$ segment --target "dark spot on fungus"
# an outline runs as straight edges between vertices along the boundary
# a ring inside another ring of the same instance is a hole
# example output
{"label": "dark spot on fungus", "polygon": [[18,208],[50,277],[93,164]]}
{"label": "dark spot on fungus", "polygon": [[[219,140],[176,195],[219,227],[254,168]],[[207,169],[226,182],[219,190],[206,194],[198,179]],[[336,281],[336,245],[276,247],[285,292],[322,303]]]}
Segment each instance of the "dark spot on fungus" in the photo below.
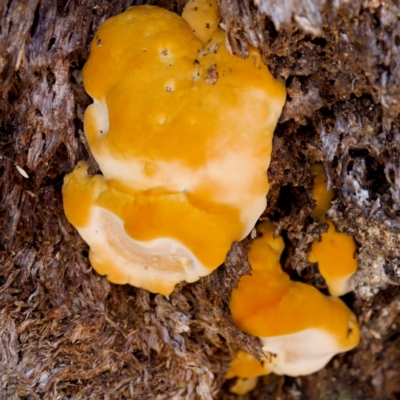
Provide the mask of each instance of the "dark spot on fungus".
{"label": "dark spot on fungus", "polygon": [[347,337],[350,336],[353,331],[353,329],[349,327],[347,331]]}
{"label": "dark spot on fungus", "polygon": [[198,7],[194,7],[193,10],[196,11],[198,10]]}
{"label": "dark spot on fungus", "polygon": [[218,78],[218,73],[216,69],[216,65],[214,62],[207,70],[207,75],[205,79],[205,83],[208,84],[213,85],[217,82]]}
{"label": "dark spot on fungus", "polygon": [[167,56],[168,54],[168,49],[165,49],[161,51],[161,55],[163,56]]}
{"label": "dark spot on fungus", "polygon": [[208,22],[206,25],[206,28],[210,29],[208,28],[210,28],[210,24]]}
{"label": "dark spot on fungus", "polygon": [[194,64],[199,65],[200,64],[198,60],[196,58],[194,61]]}
{"label": "dark spot on fungus", "polygon": [[101,46],[102,45],[102,41],[99,37],[96,43],[97,46]]}
{"label": "dark spot on fungus", "polygon": [[167,92],[171,92],[172,90],[172,88],[167,86],[166,89]]}

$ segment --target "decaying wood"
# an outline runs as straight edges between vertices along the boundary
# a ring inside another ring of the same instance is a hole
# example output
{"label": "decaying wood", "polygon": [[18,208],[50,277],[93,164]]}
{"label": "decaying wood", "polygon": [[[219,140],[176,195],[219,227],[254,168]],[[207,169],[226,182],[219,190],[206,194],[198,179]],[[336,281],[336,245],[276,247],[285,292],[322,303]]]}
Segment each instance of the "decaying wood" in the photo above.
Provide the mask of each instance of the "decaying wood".
{"label": "decaying wood", "polygon": [[[87,259],[88,248],[63,215],[61,191],[63,177],[80,158],[89,160],[92,173],[98,170],[82,131],[82,114],[90,100],[82,88],[80,74],[95,30],[103,20],[126,9],[133,1],[12,0],[0,3],[0,242],[0,399],[233,399],[223,377],[236,350],[242,347],[256,355],[260,348],[257,340],[238,331],[230,321],[227,300],[240,275],[251,271],[245,256],[251,239],[234,245],[224,266],[195,284],[181,284],[170,297],[156,296],[132,287],[112,285],[92,271]],[[220,0],[220,7],[232,52],[245,57],[249,44],[259,47],[273,74],[286,80],[289,97],[275,134],[273,159],[268,173],[272,184],[265,215],[274,221],[292,253],[284,268],[324,291],[324,282],[306,258],[310,244],[326,227],[310,218],[312,207],[310,165],[321,160],[336,194],[330,213],[339,229],[354,235],[359,246],[360,269],[354,279],[355,292],[345,298],[360,319],[364,339],[355,351],[336,357],[322,372],[303,378],[263,377],[254,391],[243,398],[251,399],[396,399],[400,394],[400,267],[400,156],[400,5],[396,1],[358,0],[349,2],[257,0]],[[154,3],[181,13],[185,0],[164,0]]]}

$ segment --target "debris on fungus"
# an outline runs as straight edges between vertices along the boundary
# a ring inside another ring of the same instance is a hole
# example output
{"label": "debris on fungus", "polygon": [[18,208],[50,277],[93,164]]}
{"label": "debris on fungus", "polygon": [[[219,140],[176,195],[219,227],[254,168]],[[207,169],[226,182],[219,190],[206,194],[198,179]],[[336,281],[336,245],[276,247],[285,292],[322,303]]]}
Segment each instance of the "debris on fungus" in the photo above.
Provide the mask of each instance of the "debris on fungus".
{"label": "debris on fungus", "polygon": [[[271,373],[293,376],[307,375],[316,372],[325,366],[335,354],[350,350],[358,344],[360,337],[359,328],[355,317],[342,300],[338,298],[325,296],[314,287],[301,282],[291,281],[289,276],[281,269],[280,257],[284,247],[283,239],[279,236],[275,238],[272,224],[267,221],[259,225],[258,230],[262,235],[254,241],[248,255],[252,270],[252,276],[242,276],[236,289],[232,293],[230,308],[233,320],[238,327],[244,331],[261,339],[263,352],[271,354],[261,362],[241,351],[233,362],[227,377],[254,378],[259,375]],[[246,383],[243,379],[236,390],[240,391]]]}
{"label": "debris on fungus", "polygon": [[83,70],[84,86],[94,103],[86,109],[84,120],[85,133],[91,150],[104,175],[88,176],[86,162],[80,162],[73,172],[65,177],[63,195],[66,216],[90,247],[90,261],[96,271],[115,283],[132,285],[168,296],[179,281],[192,282],[210,273],[222,263],[233,242],[243,239],[250,231],[266,206],[266,197],[269,187],[266,172],[270,162],[273,132],[285,100],[285,86],[271,75],[258,50],[252,47],[248,59],[232,56],[227,50],[225,33],[219,27],[218,9],[215,1],[196,0],[188,2],[182,17],[160,8],[147,5],[134,7],[104,22],[94,37],[89,58]]}
{"label": "debris on fungus", "polygon": [[328,231],[321,234],[321,241],[313,241],[308,261],[318,263],[318,267],[321,274],[325,280],[331,295],[336,296],[340,296],[345,294],[352,290],[350,279],[356,271],[358,263],[356,255],[357,247],[353,237],[336,231],[335,227],[330,219],[326,218],[325,215],[330,206],[330,202],[333,197],[333,190],[328,190],[324,178],[323,169],[321,164],[317,164],[313,166],[312,171],[315,175],[314,182],[313,197],[316,202],[316,206],[313,212],[313,216],[323,222],[328,223]]}

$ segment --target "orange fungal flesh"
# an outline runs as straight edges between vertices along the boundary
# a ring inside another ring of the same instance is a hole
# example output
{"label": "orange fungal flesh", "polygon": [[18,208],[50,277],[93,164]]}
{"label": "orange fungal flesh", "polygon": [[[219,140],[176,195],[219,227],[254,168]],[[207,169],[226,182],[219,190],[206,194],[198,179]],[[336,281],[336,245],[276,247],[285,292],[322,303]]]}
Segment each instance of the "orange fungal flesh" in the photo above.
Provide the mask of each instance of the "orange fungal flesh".
{"label": "orange fungal flesh", "polygon": [[242,378],[236,379],[236,381],[234,385],[229,388],[230,392],[239,395],[243,395],[254,389],[257,385],[257,377],[253,378]]}
{"label": "orange fungal flesh", "polygon": [[330,203],[334,197],[334,193],[332,189],[328,190],[324,175],[322,164],[314,164],[311,169],[311,170],[314,175],[314,180],[313,197],[316,202],[316,206],[313,211],[312,214],[314,217],[320,220],[324,220],[326,212],[330,209]]}
{"label": "orange fungal flesh", "polygon": [[230,369],[226,377],[228,379],[238,376],[245,378],[254,378],[267,373],[265,367],[252,355],[240,349],[236,355],[233,361]]}
{"label": "orange fungal flesh", "polygon": [[[340,299],[325,296],[312,286],[299,282],[291,281],[288,275],[282,271],[279,260],[284,244],[281,237],[274,238],[272,225],[264,222],[258,229],[262,236],[254,241],[248,256],[253,270],[252,275],[241,277],[238,288],[233,290],[230,305],[231,314],[236,325],[245,332],[260,337],[264,350],[276,354],[270,361],[264,361],[264,374],[272,372],[294,376],[309,374],[320,369],[336,354],[354,348],[359,341],[359,330],[355,317]],[[233,362],[231,374],[245,378],[252,377],[253,365],[247,360],[241,363],[240,359]]]}
{"label": "orange fungal flesh", "polygon": [[[248,234],[265,208],[269,186],[266,173],[270,160],[273,132],[284,103],[286,94],[284,85],[272,77],[257,49],[251,47],[249,58],[244,59],[230,55],[225,46],[225,33],[218,27],[219,19],[216,1],[190,0],[182,17],[160,8],[146,5],[134,7],[104,22],[93,39],[90,56],[83,70],[85,88],[94,101],[85,112],[84,127],[89,146],[104,176],[87,176],[87,167],[83,163],[66,178],[63,190],[65,211],[67,216],[91,247],[91,261],[94,268],[116,283],[127,283],[168,295],[181,279],[190,282],[210,273],[222,263],[233,241],[240,240]],[[98,235],[98,229],[111,224],[114,231],[128,236],[117,242],[106,233]],[[115,249],[104,249],[103,242],[117,247],[124,256],[118,256]],[[164,280],[157,286],[157,271],[161,271]],[[176,265],[177,273],[166,273]],[[115,215],[115,221],[111,222],[109,215]],[[150,248],[151,257],[145,254]]]}
{"label": "orange fungal flesh", "polygon": [[312,242],[311,252],[309,258],[310,262],[318,262],[318,267],[321,274],[324,278],[331,294],[335,296],[340,296],[350,291],[351,287],[349,281],[352,275],[356,272],[358,263],[355,254],[357,247],[353,237],[349,236],[344,233],[337,232],[331,220],[325,218],[325,214],[328,210],[333,196],[333,191],[328,191],[324,178],[323,170],[321,164],[313,165],[313,171],[315,174],[313,196],[316,201],[316,207],[313,212],[313,216],[325,222],[329,225],[328,231],[321,234],[321,240]]}
{"label": "orange fungal flesh", "polygon": [[213,32],[217,30],[219,23],[219,14],[216,0],[189,0],[183,12],[182,17],[187,21],[191,28],[194,35],[201,40],[202,44],[206,44],[210,39]]}

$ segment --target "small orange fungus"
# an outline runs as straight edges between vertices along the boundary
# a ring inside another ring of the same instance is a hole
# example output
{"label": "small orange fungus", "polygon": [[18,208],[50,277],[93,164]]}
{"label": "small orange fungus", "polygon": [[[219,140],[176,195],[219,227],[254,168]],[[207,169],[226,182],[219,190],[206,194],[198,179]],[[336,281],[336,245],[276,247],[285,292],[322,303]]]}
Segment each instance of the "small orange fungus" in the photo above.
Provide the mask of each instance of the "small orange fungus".
{"label": "small orange fungus", "polygon": [[358,344],[360,337],[359,329],[355,316],[340,299],[325,296],[314,287],[305,283],[292,281],[282,269],[280,263],[280,257],[285,245],[282,238],[273,236],[273,227],[271,223],[261,223],[257,231],[263,235],[253,242],[249,254],[249,261],[252,267],[252,276],[241,276],[238,288],[233,290],[230,305],[231,314],[236,325],[244,331],[260,338],[264,352],[272,354],[260,362],[250,355],[241,351],[233,362],[227,377],[253,378],[259,375],[272,373],[294,376],[311,374],[324,367],[335,354],[350,350]]}
{"label": "small orange fungus", "polygon": [[311,251],[309,257],[309,262],[317,262],[320,273],[324,277],[330,293],[334,296],[341,296],[352,290],[350,283],[350,279],[356,271],[358,264],[356,254],[357,247],[353,238],[344,233],[337,232],[331,220],[326,218],[325,215],[330,206],[330,202],[333,197],[333,191],[327,189],[321,164],[315,164],[312,170],[315,175],[314,182],[313,197],[316,201],[316,207],[313,211],[313,216],[329,225],[328,231],[321,234],[321,240],[312,242]]}

